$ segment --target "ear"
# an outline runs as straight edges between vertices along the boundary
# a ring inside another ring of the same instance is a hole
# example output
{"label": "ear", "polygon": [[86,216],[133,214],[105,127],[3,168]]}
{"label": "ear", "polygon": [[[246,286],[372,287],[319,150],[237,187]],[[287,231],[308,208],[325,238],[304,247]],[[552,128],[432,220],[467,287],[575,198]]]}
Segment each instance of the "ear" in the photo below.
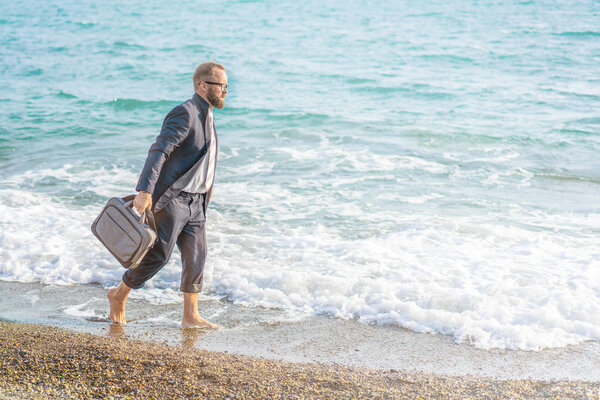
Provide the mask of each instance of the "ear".
{"label": "ear", "polygon": [[203,82],[199,82],[196,88],[196,92],[200,94],[204,94],[206,91],[206,84]]}

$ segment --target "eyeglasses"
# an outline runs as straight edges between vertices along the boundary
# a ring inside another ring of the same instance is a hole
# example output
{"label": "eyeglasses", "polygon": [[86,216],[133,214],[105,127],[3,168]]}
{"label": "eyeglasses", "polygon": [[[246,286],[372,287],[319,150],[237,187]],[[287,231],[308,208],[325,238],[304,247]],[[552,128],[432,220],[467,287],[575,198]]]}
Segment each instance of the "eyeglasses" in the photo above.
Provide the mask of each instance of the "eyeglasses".
{"label": "eyeglasses", "polygon": [[224,83],[219,83],[215,82],[203,81],[208,84],[221,86],[221,91],[224,92],[228,91],[228,84]]}

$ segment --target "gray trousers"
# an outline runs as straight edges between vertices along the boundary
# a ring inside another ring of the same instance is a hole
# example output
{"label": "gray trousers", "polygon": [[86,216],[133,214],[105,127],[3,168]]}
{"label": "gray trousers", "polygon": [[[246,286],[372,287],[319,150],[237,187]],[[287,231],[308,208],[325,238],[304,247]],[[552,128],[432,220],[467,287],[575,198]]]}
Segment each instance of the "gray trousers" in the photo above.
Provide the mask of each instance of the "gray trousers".
{"label": "gray trousers", "polygon": [[169,260],[176,244],[180,250],[183,267],[182,272],[180,290],[189,293],[196,293],[201,291],[204,268],[207,250],[205,228],[205,217],[203,209],[203,198],[201,194],[181,192],[162,209],[154,215],[156,225],[158,240],[154,246],[150,249],[137,268],[127,270],[123,276],[123,281],[129,288],[136,289],[143,287],[146,281],[153,277]]}

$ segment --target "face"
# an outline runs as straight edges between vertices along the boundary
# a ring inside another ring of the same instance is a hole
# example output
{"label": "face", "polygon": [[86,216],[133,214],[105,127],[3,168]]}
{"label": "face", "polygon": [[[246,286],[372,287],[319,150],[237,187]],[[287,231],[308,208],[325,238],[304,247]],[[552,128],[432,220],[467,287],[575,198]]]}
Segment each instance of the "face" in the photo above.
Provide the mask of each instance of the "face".
{"label": "face", "polygon": [[[205,98],[209,104],[215,108],[219,109],[223,109],[225,106],[225,98],[228,92],[229,91],[222,91],[220,85],[207,84],[206,82],[200,83],[205,89]],[[223,83],[227,84],[228,80],[225,71],[215,69],[213,73],[213,77],[208,81],[218,83]]]}

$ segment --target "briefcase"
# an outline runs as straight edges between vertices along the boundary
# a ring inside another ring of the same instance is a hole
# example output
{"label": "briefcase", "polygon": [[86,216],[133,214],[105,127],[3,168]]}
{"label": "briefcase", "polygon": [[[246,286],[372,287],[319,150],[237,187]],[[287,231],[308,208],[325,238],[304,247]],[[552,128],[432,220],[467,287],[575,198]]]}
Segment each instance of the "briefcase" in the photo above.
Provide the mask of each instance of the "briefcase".
{"label": "briefcase", "polygon": [[[91,226],[92,232],[109,251],[124,267],[129,269],[136,268],[148,251],[155,244],[157,237],[152,212],[148,209],[139,217],[133,209],[132,206],[135,195],[131,195],[123,198],[114,197],[109,200]],[[154,230],[146,223],[150,222]]]}

